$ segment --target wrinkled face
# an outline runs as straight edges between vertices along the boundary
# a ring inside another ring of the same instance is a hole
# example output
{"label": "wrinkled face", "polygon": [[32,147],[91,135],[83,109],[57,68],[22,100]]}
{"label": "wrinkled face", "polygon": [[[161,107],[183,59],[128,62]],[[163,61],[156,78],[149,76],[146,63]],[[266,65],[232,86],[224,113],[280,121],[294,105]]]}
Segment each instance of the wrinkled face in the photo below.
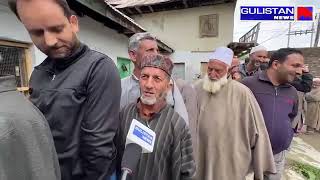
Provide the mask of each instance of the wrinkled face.
{"label": "wrinkled face", "polygon": [[259,51],[255,52],[251,54],[250,55],[249,57],[252,62],[253,62],[256,67],[258,67],[261,65],[259,64],[266,63],[264,64],[268,63],[269,59],[268,58],[268,52],[266,51]]}
{"label": "wrinkled face", "polygon": [[45,54],[51,58],[55,59],[58,58],[64,58],[71,55],[75,48],[78,41],[76,35],[79,29],[78,26],[78,21],[76,16],[72,16],[68,19],[64,14],[63,9],[57,4],[51,0],[41,0],[25,1],[19,0],[17,3],[17,7],[18,13],[22,22],[26,28],[33,42],[36,46],[39,49]]}
{"label": "wrinkled face", "polygon": [[207,71],[208,77],[209,79],[214,81],[217,80],[218,80],[225,76],[228,72],[228,66],[224,63],[218,60],[210,60],[208,63],[208,67]]}
{"label": "wrinkled face", "polygon": [[138,51],[131,51],[130,50],[129,55],[131,59],[135,65],[136,68],[140,68],[142,57],[146,56],[147,55],[155,55],[159,53],[159,51],[158,46],[156,41],[152,40],[145,39],[140,42],[139,47],[137,50]]}
{"label": "wrinkled face", "polygon": [[277,70],[279,82],[283,83],[292,82],[298,76],[302,75],[302,70],[304,66],[304,58],[302,55],[298,54],[291,54],[289,55],[288,55],[286,60],[282,63],[276,63],[278,62],[273,63],[273,67]]}
{"label": "wrinkled face", "polygon": [[170,82],[167,74],[162,70],[157,68],[149,67],[144,67],[142,70],[139,82],[140,83],[141,99],[142,103],[149,105],[152,105],[162,100],[165,100],[166,94],[169,88],[169,82]]}

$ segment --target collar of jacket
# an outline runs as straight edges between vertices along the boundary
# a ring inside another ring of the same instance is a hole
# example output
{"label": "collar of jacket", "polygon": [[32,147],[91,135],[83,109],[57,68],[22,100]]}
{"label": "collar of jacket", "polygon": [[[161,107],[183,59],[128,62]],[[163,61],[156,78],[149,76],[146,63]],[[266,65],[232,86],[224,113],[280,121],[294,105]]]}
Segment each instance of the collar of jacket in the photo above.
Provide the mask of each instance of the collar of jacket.
{"label": "collar of jacket", "polygon": [[16,91],[17,87],[16,89],[16,81],[15,76],[11,75],[7,76],[0,76],[0,93],[5,92],[12,91]]}
{"label": "collar of jacket", "polygon": [[46,58],[39,66],[35,67],[37,69],[49,71],[55,74],[64,70],[79,60],[86,52],[89,48],[85,45],[86,44],[80,43],[78,48],[69,56],[64,58],[56,59]]}
{"label": "collar of jacket", "polygon": [[[267,75],[267,70],[263,70],[265,71],[260,71],[256,74],[258,74],[258,78],[261,82],[262,81],[269,83],[273,86],[274,86],[273,84]],[[288,83],[284,83],[286,84],[282,84],[277,87],[281,87],[288,88],[292,86]]]}

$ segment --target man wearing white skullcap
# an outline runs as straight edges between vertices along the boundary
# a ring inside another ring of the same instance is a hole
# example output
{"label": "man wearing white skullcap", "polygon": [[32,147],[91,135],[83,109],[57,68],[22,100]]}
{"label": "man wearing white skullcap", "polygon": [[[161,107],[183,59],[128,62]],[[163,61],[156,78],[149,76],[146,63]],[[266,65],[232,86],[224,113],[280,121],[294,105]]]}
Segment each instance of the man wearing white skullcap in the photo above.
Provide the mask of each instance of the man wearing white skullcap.
{"label": "man wearing white skullcap", "polygon": [[196,88],[198,99],[198,111],[196,151],[197,171],[196,179],[207,180],[217,179],[222,180],[231,180],[245,179],[248,172],[253,170],[255,174],[255,179],[263,180],[263,173],[275,173],[275,169],[271,147],[261,111],[257,102],[250,90],[239,82],[227,78],[228,70],[231,64],[233,57],[233,53],[231,49],[224,47],[218,47],[209,57],[207,75],[204,79],[197,83]]}
{"label": "man wearing white skullcap", "polygon": [[268,57],[268,52],[267,50],[264,46],[260,45],[259,45],[252,48],[249,55],[249,62],[246,64],[244,64],[240,65],[240,72],[242,76],[242,78],[253,75],[254,74],[258,71],[267,69],[269,60]]}

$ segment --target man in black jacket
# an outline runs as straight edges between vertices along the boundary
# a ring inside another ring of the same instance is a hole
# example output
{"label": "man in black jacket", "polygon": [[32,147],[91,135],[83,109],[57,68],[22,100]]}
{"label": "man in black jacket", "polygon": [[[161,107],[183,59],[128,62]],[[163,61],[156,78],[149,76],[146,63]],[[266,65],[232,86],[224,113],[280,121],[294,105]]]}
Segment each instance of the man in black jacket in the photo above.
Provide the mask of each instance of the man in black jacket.
{"label": "man in black jacket", "polygon": [[90,49],[85,45],[79,42],[76,35],[79,29],[77,17],[72,14],[66,0],[15,0],[9,2],[10,7],[28,31],[33,42],[42,52],[48,56],[40,65],[36,67],[32,74],[30,82],[30,99],[41,111],[45,116],[49,124],[54,140],[60,164],[62,180],[104,180],[109,177],[113,169],[112,163],[116,155],[115,145],[113,141],[118,125],[118,115],[119,111],[121,90],[120,85],[120,79],[115,64],[110,58],[105,55]]}

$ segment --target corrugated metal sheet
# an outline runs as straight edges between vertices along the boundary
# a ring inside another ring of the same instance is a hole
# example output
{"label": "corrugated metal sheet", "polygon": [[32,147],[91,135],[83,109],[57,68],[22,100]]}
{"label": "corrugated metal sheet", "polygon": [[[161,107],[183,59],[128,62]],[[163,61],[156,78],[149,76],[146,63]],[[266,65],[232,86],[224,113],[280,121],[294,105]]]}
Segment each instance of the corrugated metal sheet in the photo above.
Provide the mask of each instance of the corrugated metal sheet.
{"label": "corrugated metal sheet", "polygon": [[106,1],[105,0],[106,4],[116,12],[120,14],[120,15],[124,17],[129,21],[140,28],[141,30],[146,31],[144,28],[137,23],[131,18],[120,11],[111,5],[110,4],[107,0]]}
{"label": "corrugated metal sheet", "polygon": [[117,8],[123,8],[130,7],[141,6],[157,4],[165,2],[174,1],[172,0],[106,0],[106,2],[113,5]]}

